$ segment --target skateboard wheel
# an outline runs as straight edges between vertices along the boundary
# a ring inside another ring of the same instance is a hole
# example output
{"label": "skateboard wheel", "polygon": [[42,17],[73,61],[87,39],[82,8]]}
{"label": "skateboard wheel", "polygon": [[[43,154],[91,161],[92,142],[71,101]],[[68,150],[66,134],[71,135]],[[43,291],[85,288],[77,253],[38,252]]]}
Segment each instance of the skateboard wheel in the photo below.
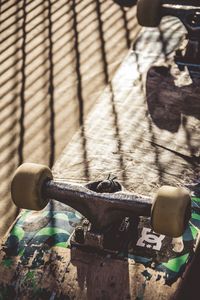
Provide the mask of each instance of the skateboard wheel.
{"label": "skateboard wheel", "polygon": [[137,1],[138,0],[115,0],[113,1],[122,7],[131,7],[135,5]]}
{"label": "skateboard wheel", "polygon": [[181,236],[184,232],[189,221],[191,213],[191,199],[186,189],[168,186],[164,186],[159,189],[152,205],[151,216],[151,224],[154,231],[161,234],[172,237],[177,237]]}
{"label": "skateboard wheel", "polygon": [[11,194],[13,201],[18,207],[33,210],[40,210],[44,208],[48,203],[48,199],[44,199],[42,196],[42,186],[45,181],[53,178],[51,170],[47,167],[43,165],[30,163],[24,163],[16,170],[11,183]]}
{"label": "skateboard wheel", "polygon": [[150,27],[156,27],[159,25],[161,18],[161,4],[162,4],[161,0],[138,0],[137,7],[137,16],[138,22],[141,26]]}

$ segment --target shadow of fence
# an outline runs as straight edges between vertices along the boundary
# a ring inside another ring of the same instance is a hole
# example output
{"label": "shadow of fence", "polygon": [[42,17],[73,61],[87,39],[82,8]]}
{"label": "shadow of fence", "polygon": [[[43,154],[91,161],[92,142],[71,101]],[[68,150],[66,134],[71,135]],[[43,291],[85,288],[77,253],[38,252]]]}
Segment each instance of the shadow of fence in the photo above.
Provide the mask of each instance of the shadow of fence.
{"label": "shadow of fence", "polygon": [[91,108],[104,87],[109,81],[118,66],[139,29],[135,17],[135,8],[126,11],[118,6],[111,0],[86,1],[62,0],[54,1],[50,0],[40,1],[26,0],[16,1],[1,1],[0,29],[1,41],[1,52],[0,61],[1,65],[0,116],[1,125],[0,132],[1,164],[0,175],[1,184],[0,191],[0,204],[2,217],[1,224],[10,222],[15,211],[10,200],[9,185],[12,174],[18,165],[25,161],[30,161],[52,165],[79,126],[83,124],[85,116]]}

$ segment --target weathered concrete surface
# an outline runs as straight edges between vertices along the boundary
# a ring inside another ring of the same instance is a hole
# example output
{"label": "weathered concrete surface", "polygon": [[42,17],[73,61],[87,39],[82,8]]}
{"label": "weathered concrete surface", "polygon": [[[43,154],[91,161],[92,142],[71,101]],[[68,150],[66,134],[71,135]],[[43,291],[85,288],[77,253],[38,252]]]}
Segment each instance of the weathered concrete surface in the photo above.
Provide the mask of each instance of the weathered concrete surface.
{"label": "weathered concrete surface", "polygon": [[[111,0],[95,1],[91,0],[67,1],[62,0],[54,1],[49,0],[23,1],[1,1],[0,24],[1,47],[0,52],[0,63],[1,67],[0,88],[0,174],[0,237],[6,230],[16,214],[16,209],[12,204],[10,199],[9,186],[13,172],[22,161],[38,162],[52,165],[55,160],[71,138],[98,97],[105,85],[110,79],[126,53],[127,49],[137,33],[139,28],[136,22],[135,9],[125,12]],[[105,74],[105,65],[108,69],[108,74]]]}

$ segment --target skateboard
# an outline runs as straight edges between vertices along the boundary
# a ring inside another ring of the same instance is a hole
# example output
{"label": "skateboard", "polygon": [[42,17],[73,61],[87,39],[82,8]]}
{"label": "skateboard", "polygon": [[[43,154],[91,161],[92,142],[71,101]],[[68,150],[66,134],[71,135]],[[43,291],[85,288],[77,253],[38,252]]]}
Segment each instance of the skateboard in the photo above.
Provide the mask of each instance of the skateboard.
{"label": "skateboard", "polygon": [[[180,70],[183,71],[186,67],[190,74],[191,78],[199,78],[200,72],[200,7],[200,2],[197,0],[190,1],[186,0],[177,1],[175,0],[155,0],[151,1],[145,0],[139,0],[137,6],[137,18],[140,25],[150,27],[155,27],[159,26],[161,19],[166,16],[173,16],[178,18],[183,24],[187,30],[187,34],[184,42],[182,48],[181,47],[176,50],[176,54],[174,60]],[[146,13],[148,10],[149,14]]]}
{"label": "skateboard", "polygon": [[[166,57],[176,49],[182,35],[182,26],[168,18],[166,23],[157,30],[143,31],[139,37],[133,51],[129,53],[110,85],[105,91],[84,125],[84,130],[80,129],[55,166],[53,172],[44,166],[32,164],[22,165],[15,173],[11,186],[13,200],[18,206],[32,210],[23,209],[1,246],[0,293],[2,299],[20,298],[27,299],[168,299],[174,295],[188,267],[194,256],[200,224],[199,165],[199,105],[197,101],[190,101],[190,110],[185,108],[183,122],[177,126],[177,118],[170,119],[166,127],[158,121],[159,113],[155,114],[155,100],[161,99],[164,87],[170,85],[172,76],[161,68],[148,71],[155,61],[162,66]],[[178,100],[173,105],[183,116],[183,111],[180,107],[180,86],[163,96],[171,101]],[[192,88],[192,98],[198,98],[198,87],[188,86],[183,88],[184,95]],[[151,95],[147,87],[152,82]],[[170,44],[166,45],[167,38],[170,34]],[[181,35],[173,36],[173,29]],[[156,40],[161,47],[155,49]],[[144,83],[147,88],[147,100],[144,88]],[[163,43],[166,51],[163,56]],[[164,109],[167,104],[162,102]],[[145,79],[142,74],[148,74]]]}
{"label": "skateboard", "polygon": [[[45,263],[40,260],[42,253],[46,251],[45,247],[69,247],[71,252],[71,260],[73,264],[83,256],[89,258],[92,254],[101,263],[107,260],[119,262],[129,259],[146,267],[142,274],[148,281],[151,277],[151,269],[158,274],[156,280],[165,280],[165,284],[170,286],[180,277],[188,263],[193,258],[200,221],[200,211],[198,205],[200,201],[200,187],[197,183],[192,198],[186,189],[179,187],[164,186],[159,189],[154,199],[123,191],[121,184],[109,175],[107,179],[90,183],[83,186],[54,180],[52,173],[48,167],[41,165],[26,163],[19,167],[14,175],[11,187],[11,191],[14,202],[19,207],[29,209],[22,214],[14,227],[8,240],[7,255],[9,255],[8,250],[15,246],[22,258],[20,263],[27,265],[29,259],[33,256],[32,268],[37,268],[37,264]],[[64,211],[50,210],[51,203],[47,204],[51,198],[56,199],[59,203],[63,203],[74,210],[68,208]],[[50,297],[47,291],[41,290],[32,281],[35,297]],[[36,218],[30,210],[43,210]],[[26,273],[26,280],[33,275],[33,271]],[[10,264],[9,258],[4,258],[4,263]],[[40,228],[41,223],[45,224],[45,228]],[[17,248],[15,244],[17,239]]]}

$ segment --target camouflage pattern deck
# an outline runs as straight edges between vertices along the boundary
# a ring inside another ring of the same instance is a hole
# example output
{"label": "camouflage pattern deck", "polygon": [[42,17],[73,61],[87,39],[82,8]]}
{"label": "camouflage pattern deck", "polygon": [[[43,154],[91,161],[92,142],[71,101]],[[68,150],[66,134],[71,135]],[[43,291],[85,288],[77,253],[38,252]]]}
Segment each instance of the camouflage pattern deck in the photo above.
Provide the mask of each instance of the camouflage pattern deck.
{"label": "camouflage pattern deck", "polygon": [[[13,227],[7,240],[2,246],[1,253],[1,269],[4,268],[4,276],[7,277],[9,273],[12,273],[10,282],[3,283],[1,279],[0,290],[1,299],[8,299],[15,298],[22,293],[26,289],[32,289],[32,299],[42,299],[46,296],[50,297],[53,292],[49,286],[45,289],[40,287],[41,270],[47,272],[48,268],[54,260],[58,260],[61,266],[65,266],[67,273],[67,261],[65,261],[65,250],[70,247],[69,238],[75,227],[80,221],[81,215],[69,208],[54,201],[52,201],[42,212],[36,212],[25,210],[21,212],[20,216]],[[192,201],[193,212],[190,222],[183,236],[183,239],[179,239],[172,244],[172,239],[154,233],[150,227],[148,218],[141,218],[138,228],[138,233],[136,245],[128,255],[129,259],[133,260],[137,263],[143,264],[145,268],[142,273],[146,281],[150,279],[153,273],[157,272],[157,281],[162,280],[164,284],[171,285],[182,275],[188,263],[193,258],[195,243],[200,225],[200,198],[193,196]],[[54,299],[59,299],[62,295],[62,291],[54,291]],[[62,255],[56,252],[58,248],[63,248]],[[47,256],[52,257],[50,261],[46,261]],[[59,282],[63,278],[54,278]],[[120,255],[117,259],[123,259]]]}

